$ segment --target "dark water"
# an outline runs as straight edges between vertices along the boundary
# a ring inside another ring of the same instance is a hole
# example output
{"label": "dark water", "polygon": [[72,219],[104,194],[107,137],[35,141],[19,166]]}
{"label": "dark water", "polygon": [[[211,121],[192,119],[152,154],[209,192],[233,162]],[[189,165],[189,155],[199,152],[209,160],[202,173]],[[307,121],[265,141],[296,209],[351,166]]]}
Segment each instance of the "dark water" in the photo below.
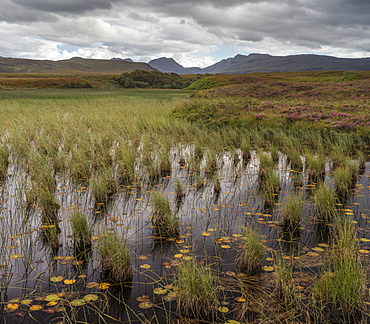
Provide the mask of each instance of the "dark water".
{"label": "dark water", "polygon": [[[202,171],[198,174],[193,174],[179,163],[179,152],[173,151],[172,174],[151,183],[137,171],[142,178],[130,186],[121,186],[119,191],[106,205],[96,205],[87,186],[73,184],[67,177],[57,176],[58,186],[56,196],[60,207],[58,214],[59,243],[53,249],[42,238],[47,228],[42,228],[40,212],[35,206],[26,206],[24,188],[28,186],[27,177],[18,166],[11,165],[8,178],[2,185],[0,271],[1,280],[0,299],[3,308],[15,298],[19,308],[10,313],[4,310],[0,323],[73,323],[79,321],[89,323],[149,322],[154,323],[166,323],[176,317],[176,301],[165,302],[162,295],[153,294],[153,289],[171,284],[177,262],[182,258],[190,256],[202,262],[211,264],[225,284],[223,301],[233,310],[235,296],[240,295],[228,274],[236,272],[235,257],[241,242],[239,236],[245,227],[254,226],[262,236],[266,249],[264,265],[272,265],[271,257],[276,250],[288,259],[297,256],[304,256],[320,244],[330,244],[327,226],[316,224],[311,194],[313,186],[309,183],[304,170],[301,174],[301,191],[305,193],[302,227],[295,237],[284,235],[280,224],[286,194],[293,189],[292,172],[286,162],[285,156],[281,155],[276,171],[280,179],[281,190],[273,207],[267,206],[259,192],[258,159],[254,153],[248,164],[233,163],[228,153],[218,159],[218,174],[221,185],[220,192],[214,190],[214,180]],[[105,227],[126,237],[131,253],[134,274],[132,283],[112,284],[108,289],[86,288],[86,284],[107,282],[101,272],[96,246]],[[361,249],[369,249],[369,197],[369,162],[359,177],[355,189],[343,206],[337,207],[353,218],[359,238],[363,238]],[[180,237],[176,240],[157,239],[150,218],[152,211],[149,195],[152,190],[160,190],[166,194],[180,218]],[[74,256],[73,240],[69,221],[70,213],[77,209],[86,213],[94,230],[93,249],[81,258],[84,263],[78,264],[70,256]],[[65,292],[56,305],[48,306],[46,301],[36,302],[35,298],[55,292]],[[98,301],[88,303],[84,306],[70,306],[70,302],[92,293],[98,295]],[[137,298],[146,294],[155,307],[141,310]],[[310,266],[301,265],[300,272],[315,273],[319,268],[313,256]],[[185,195],[181,201],[176,201],[175,188],[176,179],[181,182]],[[21,304],[22,299],[32,299],[31,305],[43,305],[43,310],[29,311],[30,305]],[[62,281],[54,283],[49,278],[58,276],[77,281],[72,284],[66,284]],[[329,162],[327,168],[326,183],[331,183]],[[262,272],[261,282],[270,277],[272,273]],[[196,183],[201,178],[205,186],[197,188]],[[232,319],[234,315],[230,312],[222,317]],[[62,303],[65,309],[57,309]]]}

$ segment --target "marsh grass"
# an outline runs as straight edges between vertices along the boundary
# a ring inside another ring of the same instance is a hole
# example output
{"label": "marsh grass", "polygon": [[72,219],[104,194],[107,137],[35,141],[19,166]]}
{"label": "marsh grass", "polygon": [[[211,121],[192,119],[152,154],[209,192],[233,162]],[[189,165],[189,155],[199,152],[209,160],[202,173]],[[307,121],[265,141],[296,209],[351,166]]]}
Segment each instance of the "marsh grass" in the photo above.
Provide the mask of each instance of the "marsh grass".
{"label": "marsh grass", "polygon": [[98,250],[101,262],[101,267],[103,272],[107,279],[112,281],[115,283],[120,283],[124,282],[131,281],[133,273],[132,269],[130,253],[125,238],[119,235],[115,232],[111,233],[105,233],[100,236],[100,242],[99,240]]}
{"label": "marsh grass", "polygon": [[332,223],[338,215],[337,206],[338,201],[335,192],[332,190],[321,181],[316,188],[313,195],[313,200],[315,204],[315,210],[317,219],[322,222],[328,223]]}
{"label": "marsh grass", "polygon": [[92,229],[88,221],[86,216],[83,212],[79,211],[75,211],[71,213],[70,219],[75,250],[78,251],[88,250],[91,249],[91,244]]}
{"label": "marsh grass", "polygon": [[6,146],[2,145],[4,146],[0,146],[0,180],[4,180],[7,176],[7,174],[9,163],[9,152]]}
{"label": "marsh grass", "polygon": [[364,304],[366,280],[365,272],[361,264],[358,253],[359,247],[353,223],[350,219],[341,216],[336,218],[335,225],[335,231],[336,241],[329,254],[322,274],[314,284],[313,293],[313,302],[314,308],[319,319],[324,320],[333,320],[340,321],[344,323],[351,323],[356,319],[360,319],[364,309]]}
{"label": "marsh grass", "polygon": [[236,261],[237,266],[240,270],[248,275],[254,275],[260,273],[262,270],[262,262],[263,260],[265,247],[264,246],[260,234],[258,234],[256,230],[252,228],[245,228],[243,234],[241,247],[238,251]]}
{"label": "marsh grass", "polygon": [[347,161],[344,165],[337,167],[333,172],[333,176],[335,185],[335,189],[336,193],[341,200],[345,200],[349,196],[351,188],[354,188],[357,178],[357,165],[353,162]]}
{"label": "marsh grass", "polygon": [[172,210],[171,205],[167,197],[162,193],[154,190],[151,194],[151,202],[153,210],[152,217],[152,222],[155,227],[155,231],[159,237],[176,237],[179,233],[179,219],[175,212]]}
{"label": "marsh grass", "polygon": [[303,204],[304,195],[300,192],[294,191],[287,195],[283,210],[283,220],[282,225],[284,230],[286,230],[290,232],[294,232],[299,231],[302,220]]}
{"label": "marsh grass", "polygon": [[98,171],[95,171],[92,176],[90,182],[90,186],[91,192],[94,198],[96,203],[106,203],[110,197],[116,193],[118,189],[118,185],[114,177],[113,172],[110,167],[106,167]]}
{"label": "marsh grass", "polygon": [[177,312],[180,317],[186,317],[200,319],[214,320],[217,312],[219,295],[218,289],[219,283],[219,279],[213,272],[209,266],[200,264],[195,260],[191,260],[182,262],[178,265],[174,281],[174,285],[179,288],[177,294]]}
{"label": "marsh grass", "polygon": [[307,169],[308,177],[309,181],[317,182],[322,181],[324,181],[325,177],[325,157],[322,155],[318,155],[310,153],[307,153],[305,156]]}

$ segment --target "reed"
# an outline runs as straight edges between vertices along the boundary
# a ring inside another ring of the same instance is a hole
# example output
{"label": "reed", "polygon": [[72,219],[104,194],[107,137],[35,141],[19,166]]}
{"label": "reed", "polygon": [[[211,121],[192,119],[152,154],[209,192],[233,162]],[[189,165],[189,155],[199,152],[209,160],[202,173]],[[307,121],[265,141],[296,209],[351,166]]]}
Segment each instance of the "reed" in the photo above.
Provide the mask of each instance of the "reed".
{"label": "reed", "polygon": [[100,258],[102,271],[108,280],[111,280],[116,283],[120,283],[124,282],[131,281],[133,273],[132,269],[130,252],[127,244],[125,239],[117,234],[116,231],[112,233],[105,233],[100,236],[100,242],[99,240],[98,250]]}
{"label": "reed", "polygon": [[83,212],[79,211],[75,211],[71,213],[70,219],[72,231],[74,242],[75,250],[81,251],[82,250],[87,250],[91,248],[91,243],[92,229],[88,221],[86,216]]}
{"label": "reed", "polygon": [[356,183],[357,177],[357,166],[355,163],[351,162],[347,162],[347,163],[343,165],[336,168],[333,172],[334,181],[335,185],[335,189],[336,193],[341,200],[345,199],[348,197],[350,193],[350,189],[354,187]]}
{"label": "reed", "polygon": [[260,236],[253,228],[245,228],[243,234],[241,247],[238,251],[236,261],[237,266],[240,270],[248,275],[254,275],[262,271],[262,265],[264,254],[265,249]]}
{"label": "reed", "polygon": [[336,194],[328,187],[324,183],[320,182],[314,192],[313,198],[315,205],[315,210],[317,219],[322,222],[328,223],[332,223],[334,219],[338,216],[338,213],[336,204],[338,203]]}
{"label": "reed", "polygon": [[179,288],[177,292],[177,313],[180,317],[202,319],[214,320],[217,312],[219,295],[218,290],[219,280],[213,273],[209,266],[199,264],[196,260],[191,260],[182,262],[178,265],[174,281],[174,285]]}
{"label": "reed", "polygon": [[290,192],[286,198],[285,204],[283,210],[283,220],[282,225],[284,230],[288,230],[290,232],[295,232],[299,230],[301,225],[303,208],[303,196],[301,192],[292,191],[294,192]]}
{"label": "reed", "polygon": [[323,181],[325,178],[325,157],[322,155],[318,155],[310,153],[305,154],[307,170],[309,180],[315,182]]}
{"label": "reed", "polygon": [[161,237],[176,237],[179,233],[179,219],[175,212],[173,212],[169,201],[167,197],[162,193],[157,191],[151,192],[151,202],[153,210],[152,217],[152,222],[155,227],[156,233]]}

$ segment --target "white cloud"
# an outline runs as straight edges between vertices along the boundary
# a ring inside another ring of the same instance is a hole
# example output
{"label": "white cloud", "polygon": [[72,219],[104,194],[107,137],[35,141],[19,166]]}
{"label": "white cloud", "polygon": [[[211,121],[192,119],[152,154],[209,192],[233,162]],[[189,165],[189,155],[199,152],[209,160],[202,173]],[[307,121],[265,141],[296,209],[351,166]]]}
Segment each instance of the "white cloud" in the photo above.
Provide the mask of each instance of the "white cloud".
{"label": "white cloud", "polygon": [[2,0],[2,9],[0,13],[0,56],[54,59],[63,59],[75,56],[94,58],[131,57],[137,60],[165,56],[173,58],[185,66],[204,66],[214,64],[216,55],[215,46],[232,45],[244,55],[253,52],[268,53],[274,55],[284,55],[313,52],[345,57],[359,57],[370,56],[370,0],[282,0],[278,2],[269,0],[143,0],[66,0],[59,2],[44,0]]}

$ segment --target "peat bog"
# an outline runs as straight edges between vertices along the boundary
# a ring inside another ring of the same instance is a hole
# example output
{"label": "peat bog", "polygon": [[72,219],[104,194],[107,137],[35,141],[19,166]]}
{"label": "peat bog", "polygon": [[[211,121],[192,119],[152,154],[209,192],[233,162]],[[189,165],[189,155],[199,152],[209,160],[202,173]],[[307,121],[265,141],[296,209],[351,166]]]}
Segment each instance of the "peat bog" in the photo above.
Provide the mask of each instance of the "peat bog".
{"label": "peat bog", "polygon": [[1,323],[360,323],[367,323],[370,302],[368,277],[370,248],[369,207],[370,184],[369,139],[369,82],[366,73],[353,76],[338,74],[281,74],[242,76],[217,76],[220,87],[192,92],[184,90],[84,89],[0,90],[1,139],[0,144],[1,207],[0,224],[0,289]]}

